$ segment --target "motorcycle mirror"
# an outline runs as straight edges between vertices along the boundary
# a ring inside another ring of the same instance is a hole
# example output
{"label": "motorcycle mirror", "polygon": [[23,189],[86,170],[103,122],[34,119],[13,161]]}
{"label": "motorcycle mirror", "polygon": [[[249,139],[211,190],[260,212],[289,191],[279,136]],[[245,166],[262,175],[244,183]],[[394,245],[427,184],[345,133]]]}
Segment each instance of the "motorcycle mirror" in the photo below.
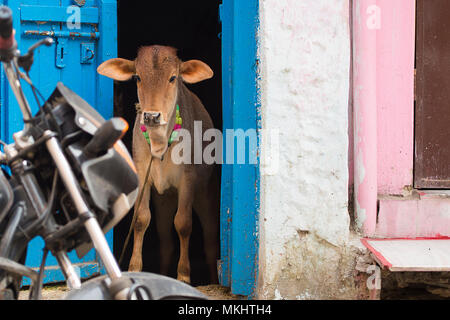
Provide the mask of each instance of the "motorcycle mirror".
{"label": "motorcycle mirror", "polygon": [[115,117],[111,119],[103,124],[97,131],[89,143],[85,146],[83,150],[83,154],[88,158],[94,157],[100,153],[105,152],[115,144],[119,140],[124,136],[128,129],[128,123],[122,118]]}
{"label": "motorcycle mirror", "polygon": [[47,46],[51,46],[54,42],[53,38],[49,37],[48,37],[44,39],[43,39],[31,46],[26,54],[18,58],[18,65],[22,68],[28,73],[29,72],[34,61],[34,50],[38,48],[39,46],[43,45]]}

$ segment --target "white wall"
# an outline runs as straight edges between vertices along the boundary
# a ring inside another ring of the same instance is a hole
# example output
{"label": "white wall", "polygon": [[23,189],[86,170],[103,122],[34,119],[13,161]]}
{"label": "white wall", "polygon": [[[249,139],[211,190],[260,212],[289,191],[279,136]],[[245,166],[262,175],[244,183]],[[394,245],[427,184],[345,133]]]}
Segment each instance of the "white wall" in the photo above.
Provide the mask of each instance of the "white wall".
{"label": "white wall", "polygon": [[[354,253],[351,241],[348,207],[348,115],[350,56],[349,0],[260,0],[260,9],[261,111],[263,129],[279,129],[280,136],[278,173],[261,171],[260,263],[258,289],[260,298],[326,298],[339,293],[344,297],[352,281],[350,275],[354,262]],[[263,156],[273,147],[264,137],[261,144]]]}

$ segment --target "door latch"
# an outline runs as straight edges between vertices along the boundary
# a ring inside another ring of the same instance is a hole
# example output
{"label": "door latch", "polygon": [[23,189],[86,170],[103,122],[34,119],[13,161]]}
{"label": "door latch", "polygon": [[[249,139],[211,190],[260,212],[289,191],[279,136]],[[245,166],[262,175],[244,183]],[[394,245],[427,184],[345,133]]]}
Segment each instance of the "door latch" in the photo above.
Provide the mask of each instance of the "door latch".
{"label": "door latch", "polygon": [[66,45],[67,39],[63,38],[57,38],[56,53],[56,67],[61,68],[59,69],[65,68],[64,58],[68,53],[66,50]]}
{"label": "door latch", "polygon": [[[56,67],[61,69],[66,67],[65,61],[68,61],[66,56],[69,54],[69,50],[67,46],[68,42],[69,41],[78,39],[86,41],[93,41],[97,40],[100,36],[100,32],[77,32],[54,30],[48,31],[30,30],[26,30],[22,33],[26,36],[40,36],[51,37],[55,39],[56,45]],[[81,55],[80,62],[84,64],[89,64],[93,62],[95,55],[95,43],[91,42],[86,43],[81,43]]]}
{"label": "door latch", "polygon": [[93,43],[81,43],[81,63],[84,64],[90,64],[93,62],[95,55],[95,44]]}

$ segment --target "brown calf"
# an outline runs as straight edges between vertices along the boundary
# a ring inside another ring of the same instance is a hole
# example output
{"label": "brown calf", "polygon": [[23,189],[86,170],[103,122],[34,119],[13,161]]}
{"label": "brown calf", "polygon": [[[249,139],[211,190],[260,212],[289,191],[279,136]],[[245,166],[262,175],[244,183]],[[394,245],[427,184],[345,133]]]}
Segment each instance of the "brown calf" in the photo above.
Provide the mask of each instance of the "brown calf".
{"label": "brown calf", "polygon": [[[198,60],[183,62],[176,56],[176,49],[162,46],[151,46],[141,48],[135,61],[131,61],[119,58],[106,61],[98,69],[99,73],[116,80],[125,81],[136,78],[140,107],[137,116],[133,134],[133,156],[138,172],[141,190],[143,185],[150,159],[152,158],[150,173],[147,186],[143,191],[143,196],[139,209],[135,207],[136,223],[134,227],[134,245],[129,271],[142,271],[142,247],[144,234],[149,225],[151,218],[149,204],[151,195],[160,241],[160,265],[162,274],[168,274],[174,247],[172,242],[171,231],[174,223],[180,242],[180,254],[176,279],[190,283],[189,242],[192,229],[192,208],[197,213],[202,227],[206,258],[210,273],[210,279],[213,284],[217,282],[216,260],[218,256],[218,200],[219,188],[213,165],[201,164],[194,164],[194,144],[192,140],[191,164],[175,164],[172,160],[172,151],[177,142],[172,143],[169,147],[169,140],[174,128],[176,116],[176,106],[178,104],[182,121],[182,128],[188,130],[194,139],[194,121],[201,121],[203,132],[213,127],[212,120],[198,97],[187,88],[184,83],[195,83],[211,78],[213,73],[209,66]],[[142,123],[145,123],[150,142],[148,143],[141,130]]]}

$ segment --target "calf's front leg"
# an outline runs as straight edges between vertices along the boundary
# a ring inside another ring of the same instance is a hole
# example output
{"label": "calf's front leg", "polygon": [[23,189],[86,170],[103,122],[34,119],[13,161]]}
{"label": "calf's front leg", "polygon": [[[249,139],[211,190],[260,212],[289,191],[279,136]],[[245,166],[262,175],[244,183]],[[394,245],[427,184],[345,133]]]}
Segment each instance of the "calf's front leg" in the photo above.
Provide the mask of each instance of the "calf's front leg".
{"label": "calf's front leg", "polygon": [[178,208],[175,216],[174,223],[180,242],[180,254],[177,271],[177,280],[190,284],[190,273],[189,250],[189,242],[192,230],[192,217],[193,189],[187,182],[186,179],[181,179],[183,180],[178,191]]}
{"label": "calf's front leg", "polygon": [[134,227],[134,242],[132,255],[128,270],[131,272],[138,272],[142,271],[142,251],[144,235],[150,223],[151,218],[150,205],[151,183],[149,178],[144,188],[144,186],[148,165],[142,162],[137,162],[136,164],[139,181],[139,193],[143,192],[140,204],[136,203],[135,210],[136,221]]}

